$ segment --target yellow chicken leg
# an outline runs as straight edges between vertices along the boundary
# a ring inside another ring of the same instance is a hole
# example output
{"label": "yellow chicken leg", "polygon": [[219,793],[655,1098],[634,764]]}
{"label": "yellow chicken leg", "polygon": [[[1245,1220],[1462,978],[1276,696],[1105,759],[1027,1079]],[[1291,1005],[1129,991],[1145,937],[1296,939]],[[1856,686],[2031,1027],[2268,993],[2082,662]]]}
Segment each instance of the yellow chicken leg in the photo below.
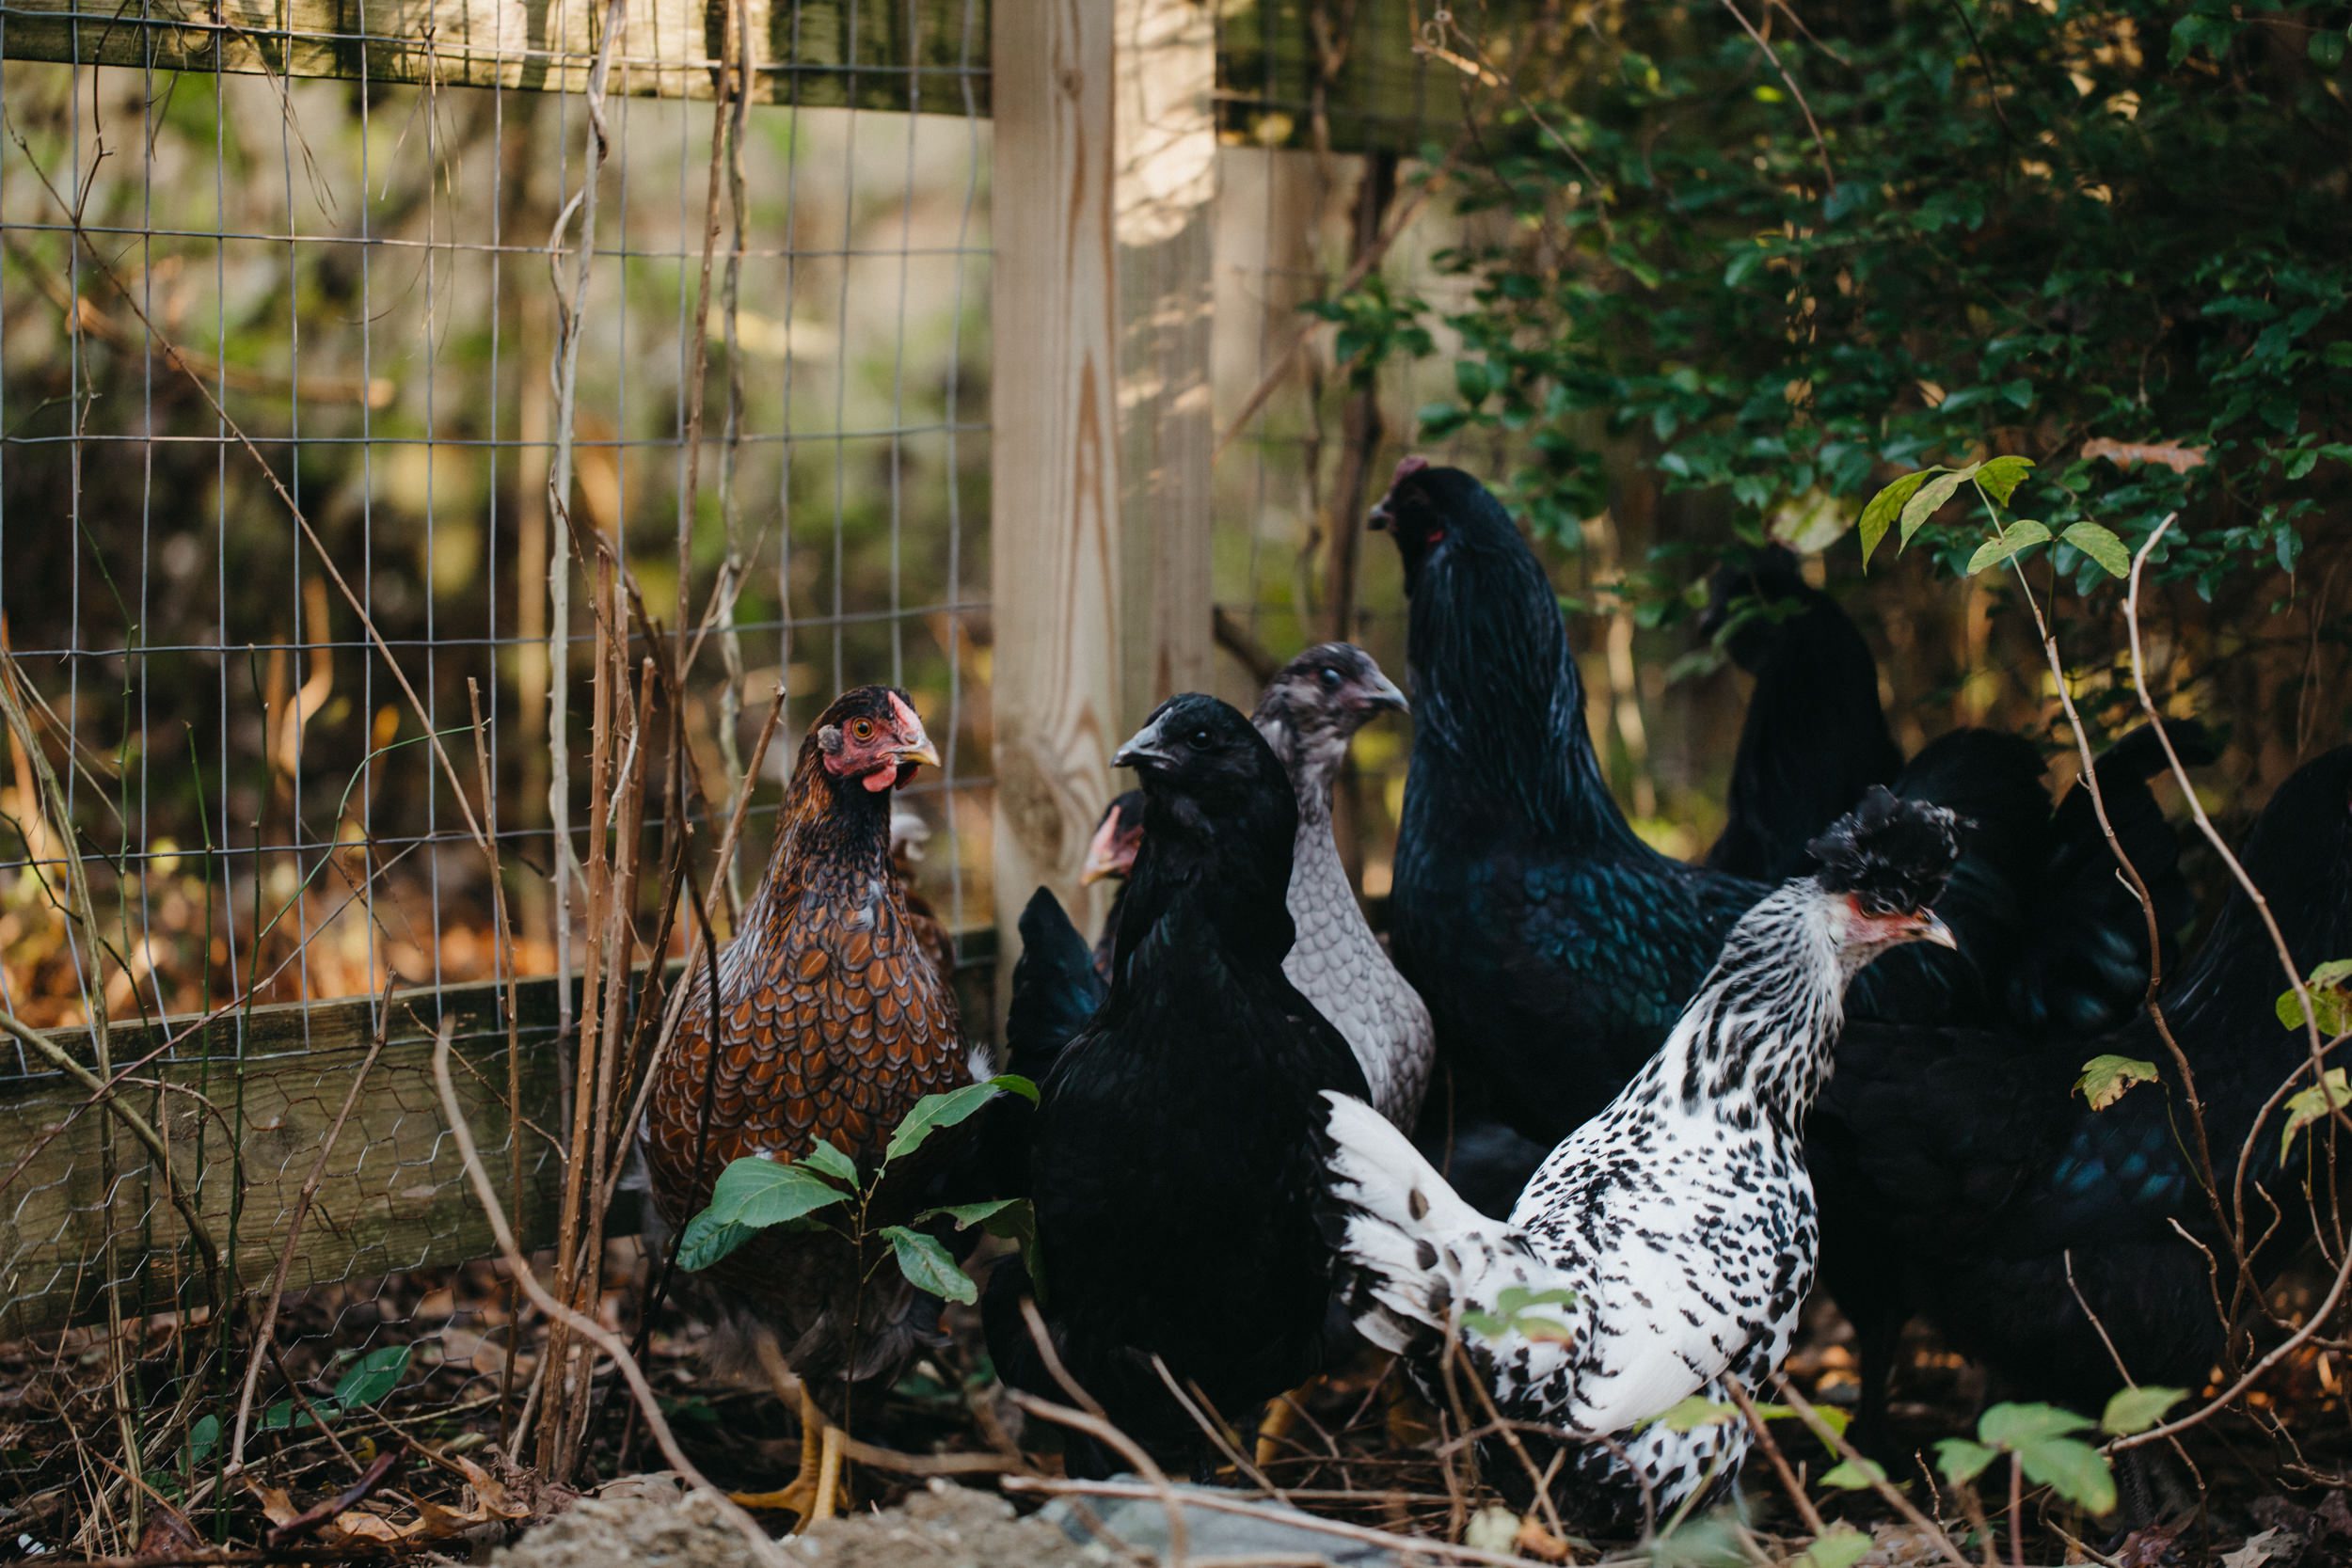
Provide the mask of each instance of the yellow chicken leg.
{"label": "yellow chicken leg", "polygon": [[841,1432],[825,1418],[803,1386],[801,1392],[802,1452],[798,1473],[790,1483],[777,1491],[732,1494],[733,1500],[745,1508],[790,1512],[801,1516],[802,1526],[836,1515],[842,1464]]}
{"label": "yellow chicken leg", "polygon": [[1253,1458],[1254,1465],[1262,1472],[1282,1456],[1291,1435],[1300,1422],[1306,1392],[1314,1386],[1312,1381],[1289,1393],[1279,1397],[1268,1405],[1259,1425]]}

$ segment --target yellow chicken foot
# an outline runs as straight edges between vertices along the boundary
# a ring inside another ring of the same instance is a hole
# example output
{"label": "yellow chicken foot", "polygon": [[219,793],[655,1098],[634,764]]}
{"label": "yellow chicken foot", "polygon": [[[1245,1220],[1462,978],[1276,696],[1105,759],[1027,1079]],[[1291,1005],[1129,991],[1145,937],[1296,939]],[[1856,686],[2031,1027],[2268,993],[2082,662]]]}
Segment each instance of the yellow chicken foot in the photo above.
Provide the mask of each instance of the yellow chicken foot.
{"label": "yellow chicken foot", "polygon": [[803,1388],[801,1395],[802,1451],[799,1469],[793,1481],[782,1489],[764,1492],[739,1492],[731,1495],[734,1501],[745,1508],[788,1512],[800,1515],[802,1528],[818,1520],[834,1517],[839,1510],[842,1462],[841,1431],[828,1422]]}
{"label": "yellow chicken foot", "polygon": [[1289,1393],[1279,1397],[1268,1405],[1259,1425],[1253,1457],[1254,1465],[1262,1472],[1284,1454],[1292,1434],[1300,1422],[1305,1397],[1315,1382],[1311,1381]]}

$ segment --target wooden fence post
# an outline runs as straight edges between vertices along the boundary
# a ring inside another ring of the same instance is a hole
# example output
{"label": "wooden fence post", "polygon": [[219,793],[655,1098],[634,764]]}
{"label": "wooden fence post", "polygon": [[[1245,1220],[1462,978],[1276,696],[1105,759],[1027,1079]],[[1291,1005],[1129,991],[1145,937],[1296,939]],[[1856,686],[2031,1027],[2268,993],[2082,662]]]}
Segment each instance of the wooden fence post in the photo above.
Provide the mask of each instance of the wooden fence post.
{"label": "wooden fence post", "polygon": [[1120,317],[1120,508],[1123,530],[1122,716],[1132,727],[1168,694],[1210,689],[1213,677],[1210,462],[1214,439],[1210,380],[1216,145],[1214,107],[1216,55],[1214,21],[1205,0],[1117,0],[1116,75],[1117,171],[1114,200]]}
{"label": "wooden fence post", "polygon": [[1019,912],[1041,882],[1089,924],[1075,881],[1091,828],[1114,788],[1106,759],[1146,710],[1169,691],[1207,686],[1211,668],[1209,537],[1211,208],[1215,189],[1214,45],[1210,14],[1201,0],[1002,0],[992,8],[993,310],[992,560],[994,634],[995,904],[1002,979],[1009,976]]}

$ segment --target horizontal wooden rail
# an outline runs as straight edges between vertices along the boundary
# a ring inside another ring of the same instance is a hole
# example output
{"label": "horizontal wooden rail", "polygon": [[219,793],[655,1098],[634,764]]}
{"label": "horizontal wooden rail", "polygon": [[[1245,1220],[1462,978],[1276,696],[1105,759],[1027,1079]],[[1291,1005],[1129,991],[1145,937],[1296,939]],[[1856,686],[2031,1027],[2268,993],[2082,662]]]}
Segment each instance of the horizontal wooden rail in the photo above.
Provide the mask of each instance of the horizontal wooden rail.
{"label": "horizontal wooden rail", "polygon": [[[0,6],[0,46],[7,59],[476,87],[578,92],[586,87],[604,8],[594,0],[8,0]],[[748,0],[754,102],[957,113],[988,109],[988,0],[977,0],[968,19],[962,0],[927,0],[917,5],[834,0]],[[710,99],[729,0],[632,0],[613,56],[612,91],[632,95]]]}
{"label": "horizontal wooden rail", "polygon": [[[295,1291],[492,1257],[498,1248],[469,1189],[431,1077],[435,1037],[444,1018],[453,1024],[453,1085],[525,1247],[552,1243],[561,1164],[551,1136],[561,1129],[555,979],[539,977],[517,986],[522,1103],[518,1117],[506,1106],[508,1033],[501,984],[484,983],[396,993],[386,1046],[327,1161],[287,1277]],[[163,1134],[179,1182],[218,1243],[232,1254],[236,1288],[257,1291],[269,1282],[299,1195],[373,1037],[373,1000],[264,1006],[210,1021],[123,1085],[127,1101]],[[65,1327],[101,1315],[108,1240],[115,1242],[126,1315],[193,1306],[202,1301],[201,1269],[146,1149],[118,1129],[114,1183],[103,1181],[101,1113],[79,1085],[56,1074],[0,1082],[0,1343]],[[993,932],[965,932],[957,979],[965,1017],[983,1029],[993,1015]],[[109,1043],[119,1070],[189,1028],[186,1020],[113,1029]],[[520,1132],[526,1179],[519,1203],[505,1192],[508,1139]],[[87,1060],[87,1032],[65,1029],[51,1037]],[[634,1227],[633,1209],[613,1223]]]}
{"label": "horizontal wooden rail", "polygon": [[[555,91],[584,89],[604,9],[597,0],[0,0],[0,58],[20,60]],[[1486,100],[1492,86],[1465,74],[1460,64],[1417,51],[1414,0],[1359,0],[1343,48],[1330,54],[1313,31],[1311,0],[1263,0],[1223,7],[1215,65],[1216,121],[1229,139],[1263,146],[1311,147],[1318,89],[1334,150],[1414,151],[1430,139],[1450,145],[1464,120],[1465,94]],[[991,0],[749,0],[754,102],[958,114],[991,111]],[[629,0],[624,38],[615,46],[612,91],[630,95],[708,100],[712,97],[726,0]],[[1482,25],[1498,36],[1535,8],[1526,0],[1499,0],[1477,10]]]}

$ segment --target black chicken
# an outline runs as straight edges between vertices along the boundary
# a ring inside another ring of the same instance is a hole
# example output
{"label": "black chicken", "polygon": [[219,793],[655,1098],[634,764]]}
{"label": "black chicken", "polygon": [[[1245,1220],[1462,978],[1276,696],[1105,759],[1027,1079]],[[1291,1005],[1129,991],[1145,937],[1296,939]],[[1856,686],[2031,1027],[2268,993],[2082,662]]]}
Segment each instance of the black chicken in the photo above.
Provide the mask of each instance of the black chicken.
{"label": "black chicken", "polygon": [[[2006,1034],[1853,1024],[1816,1122],[1816,1164],[1826,1212],[1836,1170],[1842,1208],[1877,1216],[1881,1251],[1856,1260],[1934,1323],[1955,1348],[1983,1362],[2005,1385],[2092,1412],[2122,1384],[2118,1355],[2137,1382],[2196,1387],[2218,1357],[2223,1342],[2208,1254],[2222,1260],[2218,1290],[2232,1290],[2230,1257],[2196,1173],[2175,1067],[2143,1014],[2103,1039],[2085,1033],[2063,1048]],[[2185,968],[2167,980],[2159,1000],[2192,1069],[2227,1203],[2239,1151],[2252,1135],[2246,1212],[2259,1234],[2276,1211],[2288,1216],[2254,1260],[2265,1283],[2309,1232],[2300,1180],[2309,1137],[2298,1138],[2282,1166],[2278,1107],[2256,1133],[2265,1103],[2309,1056],[2305,1032],[2282,1027],[2273,1008],[2287,983],[2252,900],[2236,891]],[[2301,973],[2352,952],[2352,746],[2310,762],[2277,789],[2245,846],[2241,861],[2265,896]],[[2156,1063],[2163,1085],[2136,1086],[2102,1112],[2069,1091],[2087,1058],[2108,1053]],[[2087,1300],[2114,1344],[2113,1354],[2081,1308]]]}
{"label": "black chicken", "polygon": [[1717,569],[1701,626],[1754,681],[1728,788],[1724,829],[1705,858],[1708,866],[1745,878],[1774,879],[1798,863],[1806,843],[1876,784],[1891,784],[1903,765],[1882,708],[1876,661],[1859,630],[1830,595],[1804,581],[1795,554],[1775,544]]}
{"label": "black chicken", "polygon": [[[1166,1389],[1153,1357],[1184,1386],[1197,1386],[1218,1410],[1238,1416],[1308,1377],[1321,1362],[1331,1264],[1314,1218],[1320,1178],[1313,1140],[1327,1088],[1364,1097],[1368,1085],[1345,1040],[1283,976],[1294,930],[1286,905],[1297,812],[1283,768],[1246,717],[1215,698],[1190,693],[1165,703],[1114,759],[1143,777],[1145,833],[1120,911],[1112,982],[1100,1008],[1054,1057],[1029,1144],[1029,1174],[1047,1288],[1042,1308],[1058,1357],[1121,1429],[1171,1464],[1190,1465],[1203,1452],[1200,1430]],[[1017,1308],[1027,1280],[1017,1268],[999,1268],[986,1309],[992,1353],[1006,1381],[1057,1400],[1067,1397],[1038,1356]],[[1071,1455],[1078,1471],[1099,1471],[1115,1461],[1083,1443]]]}

